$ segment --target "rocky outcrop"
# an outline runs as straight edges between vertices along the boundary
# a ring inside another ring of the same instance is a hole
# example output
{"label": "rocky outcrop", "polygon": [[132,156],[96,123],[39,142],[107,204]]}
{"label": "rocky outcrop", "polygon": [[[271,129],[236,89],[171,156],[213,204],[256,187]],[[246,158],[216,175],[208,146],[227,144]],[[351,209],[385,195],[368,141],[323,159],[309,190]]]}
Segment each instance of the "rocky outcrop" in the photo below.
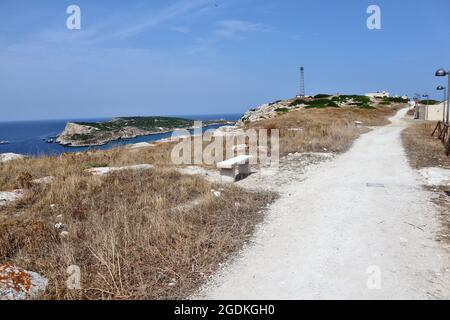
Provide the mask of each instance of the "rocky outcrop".
{"label": "rocky outcrop", "polygon": [[153,130],[144,130],[133,127],[124,127],[117,130],[101,130],[91,126],[68,122],[64,130],[57,138],[56,142],[62,145],[75,147],[88,146],[97,146],[106,144],[111,141],[123,139],[130,139],[138,136],[151,134],[156,132]]}
{"label": "rocky outcrop", "polygon": [[48,280],[35,272],[28,271],[12,265],[0,265],[0,300],[26,300],[35,298],[44,293],[48,284]]}
{"label": "rocky outcrop", "polygon": [[14,191],[0,191],[0,207],[1,207],[17,200],[22,197],[23,193],[23,191],[21,190],[16,190]]}
{"label": "rocky outcrop", "polygon": [[0,154],[0,163],[2,162],[6,162],[18,159],[21,159],[25,157],[24,155],[12,153],[2,153],[4,154]]}
{"label": "rocky outcrop", "polygon": [[305,105],[303,104],[307,101],[299,97],[294,99],[276,101],[268,104],[264,104],[248,111],[247,111],[237,124],[241,126],[247,123],[252,122],[273,118],[280,114],[291,111],[291,110],[300,108]]}

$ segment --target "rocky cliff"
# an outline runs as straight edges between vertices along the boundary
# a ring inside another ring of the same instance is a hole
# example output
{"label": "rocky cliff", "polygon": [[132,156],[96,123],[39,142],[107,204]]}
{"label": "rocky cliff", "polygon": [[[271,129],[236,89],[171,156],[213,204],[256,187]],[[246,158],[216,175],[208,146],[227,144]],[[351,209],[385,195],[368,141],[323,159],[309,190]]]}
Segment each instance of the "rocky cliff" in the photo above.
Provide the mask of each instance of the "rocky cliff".
{"label": "rocky cliff", "polygon": [[134,138],[138,136],[167,132],[179,128],[186,128],[191,127],[194,121],[180,118],[158,117],[129,117],[125,118],[116,118],[108,122],[83,122],[77,123],[71,122],[67,123],[65,128],[55,141],[62,145],[75,147],[84,146],[97,146],[106,144],[111,141]]}

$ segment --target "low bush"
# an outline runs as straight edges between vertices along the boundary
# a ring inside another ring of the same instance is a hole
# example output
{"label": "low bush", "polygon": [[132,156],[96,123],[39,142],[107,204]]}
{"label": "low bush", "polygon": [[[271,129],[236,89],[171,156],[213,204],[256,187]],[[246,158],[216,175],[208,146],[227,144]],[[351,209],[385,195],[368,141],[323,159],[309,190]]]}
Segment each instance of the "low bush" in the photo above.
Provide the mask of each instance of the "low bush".
{"label": "low bush", "polygon": [[305,104],[308,102],[304,99],[298,98],[296,99],[289,104],[289,107],[293,107],[297,106],[301,104]]}
{"label": "low bush", "polygon": [[435,105],[440,103],[439,101],[431,99],[427,100],[421,100],[420,103],[426,105]]}
{"label": "low bush", "polygon": [[318,94],[314,96],[314,99],[322,99],[331,97],[331,95],[325,94]]}
{"label": "low bush", "polygon": [[308,101],[306,106],[304,107],[308,109],[311,108],[326,108],[330,107],[337,108],[339,107],[335,102],[328,99],[317,99],[319,100],[314,100]]}

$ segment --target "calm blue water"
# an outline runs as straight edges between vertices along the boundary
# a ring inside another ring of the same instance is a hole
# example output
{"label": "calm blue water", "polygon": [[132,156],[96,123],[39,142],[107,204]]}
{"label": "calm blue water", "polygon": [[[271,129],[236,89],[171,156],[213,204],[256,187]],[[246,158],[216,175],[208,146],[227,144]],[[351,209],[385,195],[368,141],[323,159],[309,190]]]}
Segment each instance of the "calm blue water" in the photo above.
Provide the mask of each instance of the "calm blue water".
{"label": "calm blue water", "polygon": [[[47,143],[46,140],[51,137],[54,137],[63,131],[68,121],[108,121],[112,118],[99,118],[95,119],[76,119],[54,120],[31,121],[13,122],[0,122],[0,141],[7,140],[10,144],[0,145],[0,153],[5,153],[10,152],[34,156],[41,155],[57,155],[66,152],[77,152],[92,149],[108,149],[123,145],[140,142],[154,141],[170,137],[172,133],[157,134],[137,137],[129,140],[111,142],[103,146],[93,147],[67,147],[54,143]],[[242,116],[239,114],[227,114],[223,115],[206,115],[184,116],[176,116],[189,119],[206,121],[211,120],[224,119],[230,121],[236,121]],[[220,126],[210,126],[203,128],[206,129],[216,128]]]}

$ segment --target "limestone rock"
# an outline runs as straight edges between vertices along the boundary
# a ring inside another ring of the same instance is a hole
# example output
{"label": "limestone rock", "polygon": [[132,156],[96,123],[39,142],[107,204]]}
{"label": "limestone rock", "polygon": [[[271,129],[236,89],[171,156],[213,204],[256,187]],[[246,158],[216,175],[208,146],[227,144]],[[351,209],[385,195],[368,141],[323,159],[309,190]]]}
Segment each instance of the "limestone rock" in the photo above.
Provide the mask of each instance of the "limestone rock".
{"label": "limestone rock", "polygon": [[0,300],[26,300],[35,298],[44,293],[48,284],[48,280],[35,272],[25,270],[15,266],[6,264],[8,265],[0,265]]}

